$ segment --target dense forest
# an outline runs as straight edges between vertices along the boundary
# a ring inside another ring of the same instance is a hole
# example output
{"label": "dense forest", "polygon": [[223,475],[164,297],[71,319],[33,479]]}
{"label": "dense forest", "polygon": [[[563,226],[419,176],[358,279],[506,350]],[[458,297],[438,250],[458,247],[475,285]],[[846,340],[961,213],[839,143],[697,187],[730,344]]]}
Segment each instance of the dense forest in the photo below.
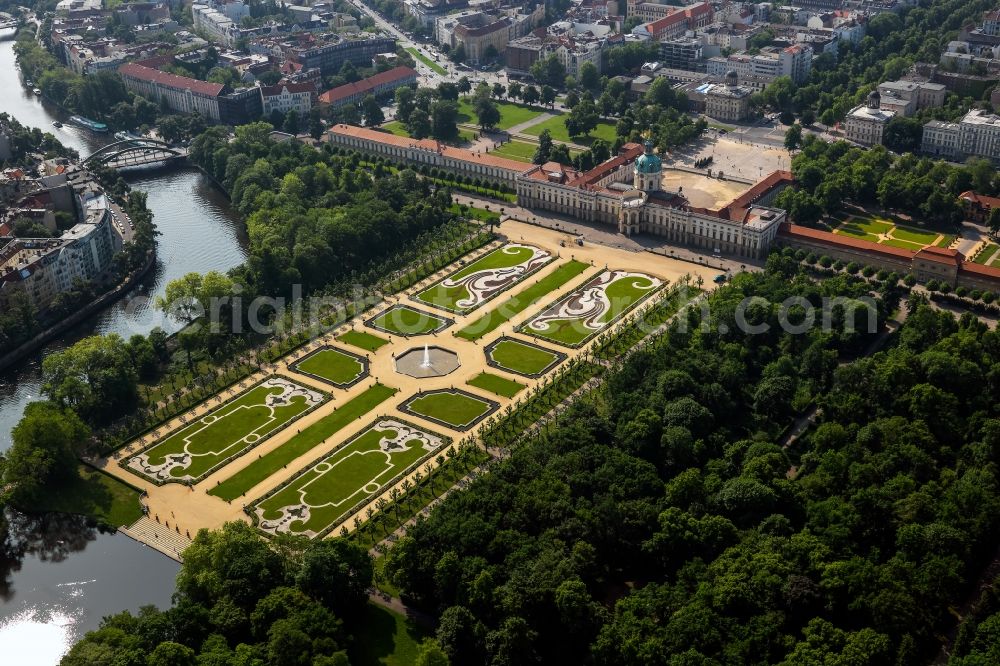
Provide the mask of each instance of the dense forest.
{"label": "dense forest", "polygon": [[[696,310],[652,348],[635,353],[606,377],[605,385],[541,436],[522,444],[488,476],[448,499],[389,551],[385,572],[409,602],[441,615],[437,640],[455,664],[587,663],[646,666],[658,664],[907,664],[924,662],[937,650],[937,636],[955,624],[947,608],[961,599],[996,546],[1000,497],[995,468],[1000,436],[1000,417],[994,397],[1000,389],[1000,336],[968,315],[959,322],[914,297],[905,326],[883,351],[864,357],[873,335],[844,332],[842,311],[829,331],[781,332],[775,304],[795,295],[817,305],[823,295],[862,296],[869,287],[842,276],[816,283],[800,273],[791,259],[772,254],[765,275],[740,275],[709,299],[711,315],[703,321]],[[817,406],[816,425],[791,449],[780,446],[795,414]],[[736,324],[741,300],[761,296],[745,310],[750,324],[771,323],[768,332],[744,335]],[[891,289],[878,302],[879,321],[896,303]]]}

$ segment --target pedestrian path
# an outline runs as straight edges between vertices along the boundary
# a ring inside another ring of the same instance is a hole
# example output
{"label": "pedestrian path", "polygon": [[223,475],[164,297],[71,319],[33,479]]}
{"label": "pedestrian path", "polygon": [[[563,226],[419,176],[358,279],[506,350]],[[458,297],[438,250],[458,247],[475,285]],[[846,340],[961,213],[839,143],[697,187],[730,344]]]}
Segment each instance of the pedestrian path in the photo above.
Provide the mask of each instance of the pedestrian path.
{"label": "pedestrian path", "polygon": [[183,561],[181,553],[193,542],[184,534],[178,532],[177,526],[158,522],[147,516],[143,516],[130,526],[119,528],[121,532],[134,539],[148,545],[178,561]]}

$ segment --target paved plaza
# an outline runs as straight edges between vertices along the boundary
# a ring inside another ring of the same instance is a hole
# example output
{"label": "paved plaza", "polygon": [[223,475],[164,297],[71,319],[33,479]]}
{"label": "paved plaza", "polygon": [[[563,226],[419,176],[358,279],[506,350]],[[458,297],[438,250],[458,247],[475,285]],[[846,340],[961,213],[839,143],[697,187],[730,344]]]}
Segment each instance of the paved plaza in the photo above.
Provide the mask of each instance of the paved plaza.
{"label": "paved plaza", "polygon": [[[265,532],[288,531],[316,535],[354,526],[349,517],[360,515],[428,465],[436,466],[442,454],[466,437],[474,436],[481,420],[506,408],[566,360],[584,352],[593,340],[588,337],[576,347],[524,333],[525,326],[555,304],[573,302],[558,313],[562,319],[572,319],[577,311],[595,320],[596,306],[585,299],[604,296],[581,289],[609,271],[625,271],[644,280],[643,287],[655,291],[689,275],[710,285],[718,270],[663,256],[636,247],[618,248],[592,243],[567,245],[564,232],[510,220],[500,227],[507,241],[496,241],[450,265],[405,292],[387,298],[356,317],[141,438],[98,464],[110,473],[146,491],[150,520],[170,521],[170,531],[184,535],[235,520],[254,522]],[[173,474],[178,483],[129,465],[144,453],[164,448],[168,454],[182,455],[192,448],[173,443],[178,434],[188,435],[194,424],[224,426],[234,440],[257,423],[228,425],[205,416],[228,414],[253,387],[276,380],[287,393],[292,386],[309,399],[309,408],[284,424],[272,419],[256,431],[252,447],[201,447],[219,457],[205,474]],[[445,329],[407,336],[376,330],[365,322],[399,304],[431,312],[449,321]],[[465,312],[455,312],[463,294],[445,293],[442,304],[427,303],[430,288],[449,278],[483,303]],[[412,449],[413,437],[404,441],[386,429],[386,423],[401,423],[419,433],[424,453],[396,455]],[[484,335],[457,336],[459,331],[487,315],[497,317]],[[499,261],[505,247],[530,248],[516,251],[526,260],[545,261],[541,266]],[[297,486],[293,480],[320,477],[298,503],[287,500]],[[611,309],[600,324],[609,331],[618,325],[630,305]],[[336,453],[353,442],[370,442],[363,458]],[[522,292],[535,295],[530,304],[505,312],[503,306]],[[499,362],[486,352],[503,340],[528,343],[528,347],[506,344],[500,347]],[[445,350],[455,358],[445,366],[433,349]],[[402,356],[410,373],[400,372],[398,362]],[[383,437],[362,436],[375,431],[388,432]],[[508,278],[514,265],[519,279]],[[468,266],[488,267],[469,273]],[[507,287],[493,290],[498,279]],[[557,271],[564,277],[546,280]],[[279,500],[263,502],[281,492]],[[584,264],[584,270],[565,268]]]}

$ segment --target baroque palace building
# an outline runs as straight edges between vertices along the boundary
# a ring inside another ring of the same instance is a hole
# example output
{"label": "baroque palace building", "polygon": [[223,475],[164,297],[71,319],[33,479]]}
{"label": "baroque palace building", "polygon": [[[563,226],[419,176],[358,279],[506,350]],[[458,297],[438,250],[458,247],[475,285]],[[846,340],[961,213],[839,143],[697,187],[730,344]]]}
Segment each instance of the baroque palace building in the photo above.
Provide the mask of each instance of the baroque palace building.
{"label": "baroque palace building", "polygon": [[436,168],[467,177],[472,177],[515,188],[518,204],[527,209],[557,213],[583,221],[605,224],[628,236],[643,233],[662,237],[669,242],[734,256],[758,259],[765,257],[786,216],[784,211],[765,205],[782,189],[793,182],[789,172],[775,172],[720,209],[711,209],[695,206],[680,192],[663,190],[663,164],[650,142],[625,144],[617,155],[585,173],[556,162],[531,165],[482,152],[450,147],[432,140],[416,140],[370,129],[341,124],[330,128],[326,138],[333,146],[388,158],[397,163]]}

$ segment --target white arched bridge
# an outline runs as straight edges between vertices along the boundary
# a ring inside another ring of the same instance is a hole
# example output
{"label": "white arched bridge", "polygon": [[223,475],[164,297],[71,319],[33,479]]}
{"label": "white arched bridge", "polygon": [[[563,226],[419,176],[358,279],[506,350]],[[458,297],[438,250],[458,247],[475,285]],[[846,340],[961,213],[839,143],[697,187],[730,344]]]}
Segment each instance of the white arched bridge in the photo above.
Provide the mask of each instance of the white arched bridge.
{"label": "white arched bridge", "polygon": [[83,160],[83,165],[102,165],[114,169],[135,166],[146,166],[162,162],[169,162],[186,158],[187,152],[182,148],[175,148],[164,142],[154,139],[142,137],[121,140],[104,146]]}

